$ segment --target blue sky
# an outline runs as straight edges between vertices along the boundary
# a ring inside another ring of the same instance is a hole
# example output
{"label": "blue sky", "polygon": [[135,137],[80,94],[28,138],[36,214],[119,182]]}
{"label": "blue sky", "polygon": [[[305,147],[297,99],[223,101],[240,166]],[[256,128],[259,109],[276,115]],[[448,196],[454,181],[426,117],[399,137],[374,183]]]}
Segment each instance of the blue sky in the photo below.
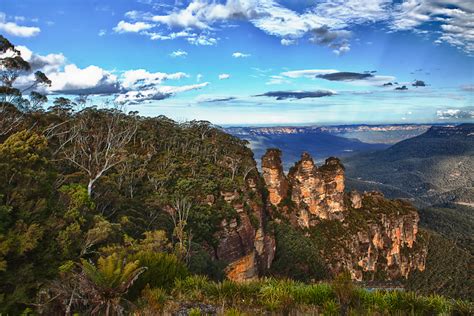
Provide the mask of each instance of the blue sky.
{"label": "blue sky", "polygon": [[[474,3],[466,0],[411,0],[407,1],[367,0],[280,1],[268,0],[189,1],[117,0],[112,1],[62,0],[3,0],[0,4],[0,33],[21,48],[24,58],[46,73],[54,83],[47,91],[52,99],[57,95],[89,94],[92,103],[110,99],[144,115],[165,115],[178,120],[202,119],[223,125],[392,123],[427,122],[461,122],[474,120]],[[20,77],[19,84],[28,79]]]}

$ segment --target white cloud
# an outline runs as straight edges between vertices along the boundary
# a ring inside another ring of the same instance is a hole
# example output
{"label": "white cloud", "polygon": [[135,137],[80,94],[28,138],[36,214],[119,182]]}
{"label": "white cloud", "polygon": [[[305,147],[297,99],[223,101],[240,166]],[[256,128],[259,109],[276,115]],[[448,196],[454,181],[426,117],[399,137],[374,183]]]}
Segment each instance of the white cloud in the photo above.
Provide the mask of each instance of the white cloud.
{"label": "white cloud", "polygon": [[314,78],[318,75],[334,73],[338,72],[338,70],[330,69],[311,69],[307,70],[301,70],[289,71],[281,73],[282,76],[285,76],[291,78],[299,78],[303,77],[310,78]]}
{"label": "white cloud", "polygon": [[124,104],[135,104],[142,103],[146,101],[154,101],[166,99],[175,95],[175,94],[189,91],[194,90],[200,89],[209,85],[209,81],[204,83],[191,85],[179,86],[158,86],[153,88],[142,90],[129,91],[123,94],[119,94],[115,100],[116,102]]}
{"label": "white cloud", "polygon": [[[147,25],[153,23],[167,30],[175,28],[186,30],[194,29],[207,32],[205,36],[185,36],[189,43],[197,45],[214,45],[218,41],[214,34],[233,20],[245,20],[266,33],[281,38],[281,45],[293,45],[298,40],[308,35],[315,44],[328,46],[335,54],[342,55],[350,50],[349,29],[358,25],[378,23],[385,23],[392,31],[409,30],[419,34],[441,34],[435,43],[446,43],[459,48],[470,54],[474,54],[474,29],[472,21],[472,14],[474,7],[471,0],[406,0],[399,2],[388,0],[323,0],[316,2],[314,6],[301,13],[293,10],[274,0],[227,0],[223,3],[209,0],[192,0],[183,7],[171,9],[167,7],[154,8],[169,10],[157,15],[147,12],[130,11],[125,16],[133,20],[140,20]],[[152,39],[175,39],[172,34],[153,33]],[[430,22],[441,24],[438,30],[425,30],[421,27]],[[324,28],[329,33],[322,37],[316,33]],[[185,2],[179,1],[177,7]]]}
{"label": "white cloud", "polygon": [[131,23],[123,21],[120,21],[117,25],[117,26],[113,28],[114,31],[118,33],[125,33],[129,32],[136,33],[142,31],[147,30],[153,27],[153,25],[148,23],[143,22],[139,22]]}
{"label": "white cloud", "polygon": [[200,36],[194,36],[188,37],[186,38],[189,43],[193,45],[210,46],[217,44],[218,39],[202,34],[198,35]]}
{"label": "white cloud", "polygon": [[165,80],[177,80],[189,77],[190,76],[183,72],[171,73],[170,74],[161,72],[151,73],[143,69],[138,69],[136,70],[130,70],[123,73],[121,77],[121,83],[123,88],[127,90],[132,90],[145,89],[148,87],[162,84]]}
{"label": "white cloud", "polygon": [[174,51],[169,55],[174,58],[179,57],[184,57],[188,55],[189,54],[185,51],[178,49],[180,50]]}
{"label": "white cloud", "polygon": [[102,29],[98,32],[98,36],[102,36],[101,37],[106,35],[107,33],[108,32],[104,29]]}
{"label": "white cloud", "polygon": [[296,44],[296,40],[283,38],[284,39],[280,39],[282,40],[280,41],[283,46],[288,46]]}
{"label": "white cloud", "polygon": [[246,58],[251,56],[251,54],[248,54],[240,52],[234,52],[232,55],[232,57],[237,58]]}
{"label": "white cloud", "polygon": [[0,31],[4,32],[9,35],[20,37],[31,37],[35,36],[39,34],[41,30],[39,27],[25,26],[21,26],[14,22],[8,22],[7,19],[6,14],[2,12],[0,12]]}
{"label": "white cloud", "polygon": [[225,80],[230,78],[231,77],[230,74],[223,73],[225,74],[219,74],[218,77],[219,80]]}
{"label": "white cloud", "polygon": [[443,120],[457,120],[470,119],[474,119],[474,108],[472,107],[468,107],[466,108],[458,109],[454,109],[438,110],[436,113],[438,119]]}
{"label": "white cloud", "polygon": [[[147,100],[157,100],[167,98],[179,93],[202,88],[208,85],[208,82],[193,85],[173,86],[166,86],[162,84],[168,80],[178,80],[190,77],[184,72],[169,73],[159,72],[151,73],[143,69],[139,69],[126,71],[119,76],[116,75],[112,72],[93,65],[84,68],[80,68],[74,64],[67,64],[66,59],[63,54],[50,54],[45,56],[36,54],[26,47],[22,46],[17,46],[23,58],[30,63],[32,67],[32,71],[38,70],[43,71],[52,82],[51,87],[47,87],[41,92],[48,93],[104,95],[118,95],[117,99],[121,102],[129,102],[138,103]],[[16,86],[21,87],[25,87],[29,86],[34,78],[32,73],[31,74],[20,76],[16,82]]]}
{"label": "white cloud", "polygon": [[63,71],[49,74],[48,77],[52,82],[50,90],[54,92],[59,92],[69,94],[110,94],[119,92],[120,88],[120,84],[116,76],[109,72],[99,67],[92,65],[82,69],[73,64],[70,64],[65,66]]}
{"label": "white cloud", "polygon": [[274,76],[270,76],[270,78],[266,83],[266,85],[274,85],[289,84],[292,82],[283,76],[273,75]]}
{"label": "white cloud", "polygon": [[396,5],[393,12],[393,17],[390,26],[393,31],[410,30],[417,32],[426,32],[426,30],[419,30],[423,25],[430,22],[436,22],[440,24],[440,29],[437,33],[441,34],[435,43],[447,43],[464,51],[470,55],[474,55],[474,24],[472,16],[474,11],[474,3],[470,0],[410,0]]}
{"label": "white cloud", "polygon": [[202,74],[197,74],[196,79],[196,80],[198,83],[202,80],[203,76]]}

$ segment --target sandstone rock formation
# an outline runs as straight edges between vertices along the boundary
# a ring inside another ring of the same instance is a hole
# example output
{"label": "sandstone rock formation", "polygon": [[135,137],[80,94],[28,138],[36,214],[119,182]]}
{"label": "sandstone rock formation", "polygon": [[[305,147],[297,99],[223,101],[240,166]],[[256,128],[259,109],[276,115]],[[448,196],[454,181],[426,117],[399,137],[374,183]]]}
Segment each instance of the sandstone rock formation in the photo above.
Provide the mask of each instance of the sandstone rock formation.
{"label": "sandstone rock formation", "polygon": [[[391,201],[378,194],[368,193],[361,196],[360,203],[356,198],[356,203],[351,206],[342,224],[345,231],[344,238],[340,238],[334,243],[338,246],[328,253],[330,268],[335,274],[343,269],[349,270],[353,278],[359,281],[377,278],[387,280],[397,279],[402,277],[407,278],[410,272],[417,270],[424,271],[427,250],[417,239],[419,216],[415,209],[408,203],[400,201]],[[365,223],[356,220],[356,216],[367,219]],[[351,192],[352,200],[357,195]]]}
{"label": "sandstone rock formation", "polygon": [[299,161],[290,170],[288,176],[292,194],[291,199],[297,206],[301,214],[300,224],[308,228],[312,219],[338,219],[342,218],[344,209],[344,169],[338,158],[331,157],[327,159],[324,165],[318,168],[309,154],[304,153]]}
{"label": "sandstone rock formation", "polygon": [[[296,227],[313,228],[326,240],[326,247],[321,252],[331,272],[335,274],[348,269],[355,280],[367,280],[382,276],[386,279],[395,279],[408,276],[410,272],[416,269],[423,271],[426,257],[426,250],[416,242],[419,218],[417,212],[410,204],[400,201],[390,201],[384,198],[382,194],[375,192],[361,194],[355,191],[345,193],[344,168],[338,158],[328,158],[322,166],[318,167],[308,153],[304,153],[299,161],[290,170],[286,178],[282,170],[280,151],[271,149],[262,158],[262,168],[269,195],[269,202]],[[291,192],[292,205],[279,203],[286,198],[286,192]]]}
{"label": "sandstone rock formation", "polygon": [[[228,278],[237,281],[244,281],[257,278],[262,272],[269,269],[275,253],[275,241],[273,237],[266,232],[264,226],[267,219],[262,205],[249,200],[247,200],[247,205],[251,208],[246,211],[241,201],[242,199],[241,193],[236,191],[232,192],[222,192],[221,194],[226,202],[234,208],[238,215],[238,219],[232,219],[229,223],[226,219],[222,220],[221,228],[216,237],[219,242],[216,251],[216,255],[217,259],[229,263],[225,271]],[[249,187],[255,194],[259,194],[253,185],[254,181],[249,179]],[[255,219],[253,224],[251,218]],[[258,199],[263,199],[259,195]]]}
{"label": "sandstone rock formation", "polygon": [[[240,281],[255,279],[270,268],[277,250],[275,239],[266,229],[266,223],[272,219],[278,224],[284,217],[296,229],[310,229],[307,235],[309,239],[314,232],[323,241],[320,252],[330,272],[334,275],[347,269],[355,280],[394,279],[406,277],[414,270],[423,270],[426,258],[426,249],[417,239],[419,217],[417,212],[410,204],[400,201],[392,201],[385,199],[381,193],[371,192],[362,194],[355,191],[345,193],[344,168],[338,158],[328,158],[322,166],[317,166],[309,154],[304,153],[299,161],[292,167],[287,175],[283,172],[280,149],[270,149],[262,158],[262,179],[268,194],[266,202],[263,187],[258,177],[246,179],[245,188],[231,192],[221,192],[221,198],[236,211],[239,217],[228,220],[222,220],[221,228],[216,235],[219,245],[214,249],[216,259],[227,262],[226,274],[229,279]],[[207,203],[215,203],[214,199],[207,197]]]}
{"label": "sandstone rock formation", "polygon": [[276,206],[284,199],[286,198],[288,191],[288,182],[283,172],[281,157],[281,151],[277,149],[269,149],[266,154],[262,158],[262,175],[265,181],[267,188],[269,192],[269,199],[270,203]]}

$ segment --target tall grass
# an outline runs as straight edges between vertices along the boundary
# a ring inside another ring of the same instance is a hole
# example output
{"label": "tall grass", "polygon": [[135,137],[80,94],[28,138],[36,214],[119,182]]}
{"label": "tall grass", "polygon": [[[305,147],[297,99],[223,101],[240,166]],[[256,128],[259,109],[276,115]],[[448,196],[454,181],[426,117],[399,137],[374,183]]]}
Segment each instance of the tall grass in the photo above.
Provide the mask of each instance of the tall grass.
{"label": "tall grass", "polygon": [[353,315],[473,315],[473,304],[466,301],[455,301],[438,295],[424,296],[417,295],[413,292],[395,291],[368,291],[343,281],[330,284],[306,284],[291,280],[277,280],[271,278],[242,283],[237,283],[232,281],[214,282],[202,276],[191,276],[181,280],[177,279],[172,293],[175,298],[182,301],[202,302],[220,307],[222,314],[237,315],[243,311],[248,314],[263,313],[267,312],[284,315],[298,313],[307,314],[322,315],[338,315],[342,313]]}

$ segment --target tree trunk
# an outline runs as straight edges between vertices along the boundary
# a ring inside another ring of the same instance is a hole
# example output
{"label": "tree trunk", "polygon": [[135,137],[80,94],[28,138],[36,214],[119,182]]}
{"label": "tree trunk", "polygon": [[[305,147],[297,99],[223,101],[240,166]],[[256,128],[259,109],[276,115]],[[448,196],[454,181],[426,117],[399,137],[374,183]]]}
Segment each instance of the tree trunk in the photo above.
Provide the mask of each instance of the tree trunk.
{"label": "tree trunk", "polygon": [[92,193],[92,188],[95,181],[95,179],[90,179],[87,187],[88,196],[91,197]]}

